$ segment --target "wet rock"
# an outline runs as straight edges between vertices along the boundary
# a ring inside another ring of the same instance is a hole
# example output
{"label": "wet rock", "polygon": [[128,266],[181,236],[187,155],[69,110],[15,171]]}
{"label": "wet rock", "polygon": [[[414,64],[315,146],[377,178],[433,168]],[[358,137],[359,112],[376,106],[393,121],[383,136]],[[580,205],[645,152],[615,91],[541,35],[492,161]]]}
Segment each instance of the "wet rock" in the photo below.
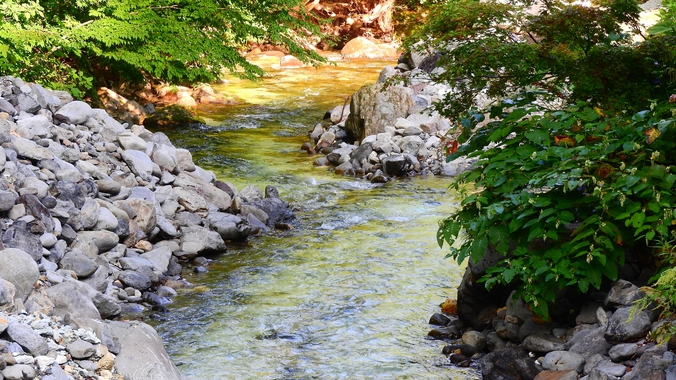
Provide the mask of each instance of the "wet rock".
{"label": "wet rock", "polygon": [[440,340],[453,339],[457,339],[461,337],[462,333],[458,327],[454,326],[448,326],[444,327],[440,327],[432,329],[428,334],[429,338]]}
{"label": "wet rock", "polygon": [[632,358],[636,354],[638,350],[638,344],[634,343],[624,343],[613,346],[609,351],[608,354],[614,362],[618,362]]}
{"label": "wet rock", "polygon": [[527,352],[522,348],[517,347],[515,348],[506,348],[494,351],[483,357],[480,361],[483,380],[503,380],[507,379],[514,380],[529,380],[534,378],[539,372],[534,359],[530,358]]}
{"label": "wet rock", "polygon": [[428,323],[433,325],[444,326],[448,325],[451,321],[452,320],[443,314],[439,313],[434,313],[431,317]]}
{"label": "wet rock", "polygon": [[287,201],[277,198],[265,198],[260,200],[252,202],[251,205],[263,211],[267,216],[266,224],[270,226],[280,223],[287,223],[293,221],[295,217]]}
{"label": "wet rock", "polygon": [[483,334],[477,331],[469,331],[462,334],[462,342],[473,347],[478,351],[481,351],[486,345],[486,339]]}

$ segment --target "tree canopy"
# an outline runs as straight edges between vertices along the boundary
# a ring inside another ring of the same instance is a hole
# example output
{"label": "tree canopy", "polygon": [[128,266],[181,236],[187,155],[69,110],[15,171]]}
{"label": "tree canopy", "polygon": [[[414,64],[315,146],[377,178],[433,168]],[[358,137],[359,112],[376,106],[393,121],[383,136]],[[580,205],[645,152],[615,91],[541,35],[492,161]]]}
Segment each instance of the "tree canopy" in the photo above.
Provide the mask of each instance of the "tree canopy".
{"label": "tree canopy", "polygon": [[[454,141],[449,137],[449,160],[464,154],[477,159],[475,166],[451,184],[463,197],[459,210],[440,223],[438,237],[440,245],[448,244],[453,258],[480,260],[491,245],[503,256],[482,278],[488,288],[498,285],[517,285],[517,292],[538,315],[547,316],[557,297],[565,291],[575,295],[600,287],[605,279],[615,280],[627,260],[658,268],[654,285],[643,305],[659,305],[666,316],[675,316],[676,262],[676,191],[676,161],[670,153],[676,149],[676,16],[676,0],[665,1],[660,23],[644,31],[638,23],[639,9],[635,0],[598,0],[592,8],[554,0],[542,1],[540,10],[529,9],[535,1],[500,2],[451,0],[439,5],[409,44],[422,39],[440,58],[436,78],[455,87],[436,107],[457,120],[462,133]],[[476,96],[483,93],[493,100],[478,108]],[[666,324],[666,336],[676,335],[676,324]]]}
{"label": "tree canopy", "polygon": [[76,92],[113,82],[141,81],[145,76],[173,82],[189,82],[212,81],[225,69],[251,78],[263,74],[259,68],[247,62],[240,54],[240,48],[250,42],[267,42],[287,48],[290,52],[306,62],[321,62],[321,57],[304,46],[304,38],[318,32],[317,26],[311,23],[300,0],[267,0],[259,1],[237,0],[5,0],[0,5],[0,74],[19,76],[26,80],[39,82],[55,88],[65,88]]}
{"label": "tree canopy", "polygon": [[585,6],[557,0],[539,2],[532,0],[506,2],[490,0],[484,1],[449,0],[436,6],[425,24],[407,40],[409,47],[421,40],[427,42],[417,47],[435,51],[441,56],[439,64],[445,70],[434,79],[454,85],[458,91],[449,94],[445,102],[441,103],[440,110],[453,117],[474,104],[477,96],[483,94],[494,99],[508,97],[523,89],[542,91],[552,98],[573,102],[580,100],[608,108],[637,110],[645,106],[652,99],[666,96],[669,90],[669,70],[676,66],[673,48],[676,44],[676,36],[665,33],[648,38],[647,32],[640,27],[639,20],[640,9],[635,0],[600,0],[592,2],[595,6]]}

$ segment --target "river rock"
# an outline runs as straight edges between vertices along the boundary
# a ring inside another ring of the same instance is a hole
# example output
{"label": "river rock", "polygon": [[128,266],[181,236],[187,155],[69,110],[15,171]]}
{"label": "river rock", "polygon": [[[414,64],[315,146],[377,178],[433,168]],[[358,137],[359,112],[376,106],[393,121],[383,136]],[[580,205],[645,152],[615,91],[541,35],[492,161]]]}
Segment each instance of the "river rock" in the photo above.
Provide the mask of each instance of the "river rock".
{"label": "river rock", "polygon": [[631,307],[622,307],[613,314],[608,321],[608,325],[603,336],[610,344],[616,344],[635,341],[643,336],[649,331],[651,324],[651,320],[649,314],[644,311],[635,312],[631,318]]}
{"label": "river rock", "polygon": [[529,335],[523,340],[522,345],[530,351],[541,353],[548,353],[554,351],[561,351],[565,349],[564,342],[557,338],[549,335],[538,334],[536,335]]}
{"label": "river rock", "polygon": [[145,181],[151,181],[154,169],[153,163],[151,159],[144,152],[136,150],[126,150],[122,152],[122,157],[125,162],[133,172],[136,175],[140,178]]}
{"label": "river rock", "polygon": [[50,351],[46,340],[37,333],[27,324],[13,322],[15,323],[10,323],[6,331],[7,335],[15,342],[19,344],[25,351],[30,353],[35,356],[46,355]]}
{"label": "river rock", "polygon": [[24,364],[16,364],[7,367],[0,372],[5,380],[29,380],[33,379],[37,377],[37,373],[33,366]]}
{"label": "river rock", "polygon": [[77,238],[83,242],[92,242],[98,249],[98,253],[103,253],[115,247],[119,242],[119,236],[111,231],[103,230],[98,231],[82,231],[77,233]]}
{"label": "river rock", "polygon": [[84,255],[73,251],[66,253],[59,263],[59,265],[62,269],[71,270],[80,278],[85,278],[90,276],[97,270],[98,266],[95,261]]}
{"label": "river rock", "polygon": [[151,287],[152,283],[150,278],[146,274],[136,271],[129,270],[125,270],[118,274],[118,279],[125,285],[142,291],[146,290]]}
{"label": "river rock", "polygon": [[125,131],[116,135],[116,139],[124,150],[132,150],[145,151],[147,146],[147,142],[143,139],[136,135],[130,131]]}
{"label": "river rock", "polygon": [[93,112],[92,108],[87,103],[80,101],[73,101],[60,108],[54,115],[54,120],[60,122],[70,124],[83,124],[92,116]]}
{"label": "river rock", "polygon": [[597,327],[584,330],[577,332],[566,345],[570,352],[577,353],[585,357],[590,357],[595,354],[606,355],[612,345],[604,338],[605,328],[603,327]]}
{"label": "river rock", "polygon": [[200,226],[190,226],[186,227],[181,227],[182,234],[181,243],[181,250],[190,253],[202,254],[212,252],[224,252],[226,249],[225,243],[220,235],[216,232]]}
{"label": "river rock", "polygon": [[384,132],[384,127],[388,125],[394,125],[399,116],[404,118],[408,116],[408,108],[415,104],[412,99],[413,90],[407,87],[399,86],[391,86],[385,87],[381,84],[367,85],[353,94],[350,106],[351,112],[345,123],[345,130],[347,134],[349,142],[363,140],[366,136]]}
{"label": "river rock", "polygon": [[71,356],[75,359],[81,360],[90,358],[92,356],[96,353],[96,347],[92,344],[88,342],[81,339],[77,339],[66,346],[66,349]]}
{"label": "river rock", "polygon": [[193,176],[185,171],[177,175],[174,182],[174,186],[189,188],[205,198],[208,202],[212,204],[222,211],[227,211],[230,207],[232,200],[229,194],[210,183],[198,177]]}
{"label": "river rock", "polygon": [[295,216],[289,206],[288,202],[278,198],[266,198],[253,202],[250,204],[263,211],[267,216],[267,220],[266,225],[273,226],[277,223],[287,223],[294,220]]}
{"label": "river rock", "polygon": [[5,190],[0,190],[0,212],[5,212],[11,210],[15,203],[18,197],[14,192]]}
{"label": "river rock", "polygon": [[527,353],[523,348],[518,347],[514,348],[506,348],[492,352],[484,356],[480,361],[483,380],[529,380],[534,378],[539,372],[534,359],[530,358]]}
{"label": "river rock", "polygon": [[604,304],[607,307],[611,307],[632,306],[634,302],[642,298],[644,296],[637,286],[628,281],[619,279],[613,284],[605,299]]}
{"label": "river rock", "polygon": [[62,318],[69,314],[77,317],[96,319],[101,319],[101,315],[93,302],[92,297],[98,292],[87,284],[79,281],[68,280],[59,284],[51,286],[44,291],[54,305],[53,314]]}
{"label": "river rock", "polygon": [[43,248],[38,236],[31,233],[25,221],[17,221],[5,231],[2,237],[2,242],[5,247],[10,248],[16,248],[27,253],[37,262],[43,257]]}
{"label": "river rock", "polygon": [[138,322],[107,322],[106,327],[110,335],[118,338],[120,348],[115,361],[115,365],[119,373],[127,379],[140,380],[151,380],[155,379],[172,380],[180,380],[184,379],[164,349],[161,339],[153,328],[146,324]]}
{"label": "river rock", "polygon": [[583,372],[585,361],[584,357],[576,353],[565,351],[553,351],[546,354],[542,363],[544,369],[560,371],[573,370],[579,373]]}
{"label": "river rock", "polygon": [[224,240],[237,240],[246,238],[249,234],[251,230],[248,224],[245,220],[238,216],[226,213],[218,212],[210,212],[206,219],[211,229],[217,231]]}
{"label": "river rock", "polygon": [[56,181],[51,184],[50,189],[50,193],[56,198],[67,202],[71,202],[75,208],[80,209],[83,207],[85,200],[85,196],[82,191],[80,187],[77,183],[69,181]]}
{"label": "river rock", "polygon": [[16,296],[24,302],[32,290],[39,277],[39,270],[36,262],[27,252],[14,248],[6,248],[0,251],[0,278],[12,283],[16,289]]}
{"label": "river rock", "polygon": [[157,221],[157,212],[154,203],[140,198],[136,198],[132,199],[128,199],[119,203],[114,204],[119,207],[130,208],[133,214],[129,216],[138,224],[138,228],[142,230],[146,234],[151,232],[155,228]]}
{"label": "river rock", "polygon": [[151,263],[154,271],[159,275],[163,274],[167,272],[172,255],[172,251],[169,247],[165,246],[161,246],[152,250],[141,255],[140,258],[147,260]]}
{"label": "river rock", "polygon": [[387,157],[382,160],[383,169],[386,175],[391,176],[399,176],[404,173],[404,169],[406,165],[406,161],[404,157],[400,155],[391,156]]}

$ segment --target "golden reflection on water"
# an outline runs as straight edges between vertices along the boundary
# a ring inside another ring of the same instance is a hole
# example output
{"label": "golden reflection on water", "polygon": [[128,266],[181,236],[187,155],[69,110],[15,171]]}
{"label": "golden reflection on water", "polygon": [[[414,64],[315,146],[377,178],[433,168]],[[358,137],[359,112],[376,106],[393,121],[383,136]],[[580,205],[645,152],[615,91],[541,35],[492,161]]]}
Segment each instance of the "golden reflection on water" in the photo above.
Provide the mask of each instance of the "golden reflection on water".
{"label": "golden reflection on water", "polygon": [[214,171],[221,180],[233,182],[241,189],[245,184],[275,185],[297,211],[296,229],[250,239],[244,244],[232,245],[210,265],[208,274],[185,274],[198,288],[181,292],[166,314],[153,323],[166,341],[168,351],[187,379],[473,379],[474,372],[441,366],[448,361],[440,354],[443,342],[425,340],[430,316],[447,296],[454,296],[462,272],[435,243],[437,221],[449,212],[457,200],[447,192],[448,178],[422,178],[398,180],[377,188],[361,180],[337,176],[329,171],[312,167],[314,158],[299,150],[307,133],[327,110],[339,104],[363,84],[374,83],[385,62],[342,62],[334,66],[273,71],[257,84],[232,78],[215,89],[236,95],[246,103],[219,109],[201,110],[209,125],[181,131],[166,131],[177,145],[188,147],[199,165]]}

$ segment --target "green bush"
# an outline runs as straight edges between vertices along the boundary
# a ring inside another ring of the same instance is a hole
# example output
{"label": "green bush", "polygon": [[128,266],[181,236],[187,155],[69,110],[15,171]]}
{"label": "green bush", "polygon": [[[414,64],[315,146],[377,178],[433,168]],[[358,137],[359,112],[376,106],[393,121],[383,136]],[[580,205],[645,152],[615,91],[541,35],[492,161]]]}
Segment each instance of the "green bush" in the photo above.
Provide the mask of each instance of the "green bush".
{"label": "green bush", "polygon": [[[496,284],[519,283],[518,292],[538,315],[548,316],[548,306],[562,289],[576,290],[582,293],[601,286],[603,278],[616,279],[618,266],[623,265],[628,252],[637,260],[644,254],[649,261],[656,261],[651,255],[670,248],[676,236],[674,211],[676,207],[676,155],[676,104],[663,100],[652,104],[650,109],[633,114],[611,113],[581,102],[558,111],[547,111],[533,104],[533,95],[492,107],[490,116],[493,120],[481,128],[448,159],[464,154],[479,159],[473,169],[459,177],[450,187],[464,195],[459,211],[439,224],[438,239],[440,246],[447,242],[451,251],[450,256],[461,262],[470,257],[474,260],[480,259],[490,244],[505,256],[503,260],[488,270],[483,280],[489,289]],[[484,116],[476,114],[461,120],[467,132]],[[462,134],[458,142],[463,143],[466,137]],[[494,148],[482,150],[491,143]]]}

